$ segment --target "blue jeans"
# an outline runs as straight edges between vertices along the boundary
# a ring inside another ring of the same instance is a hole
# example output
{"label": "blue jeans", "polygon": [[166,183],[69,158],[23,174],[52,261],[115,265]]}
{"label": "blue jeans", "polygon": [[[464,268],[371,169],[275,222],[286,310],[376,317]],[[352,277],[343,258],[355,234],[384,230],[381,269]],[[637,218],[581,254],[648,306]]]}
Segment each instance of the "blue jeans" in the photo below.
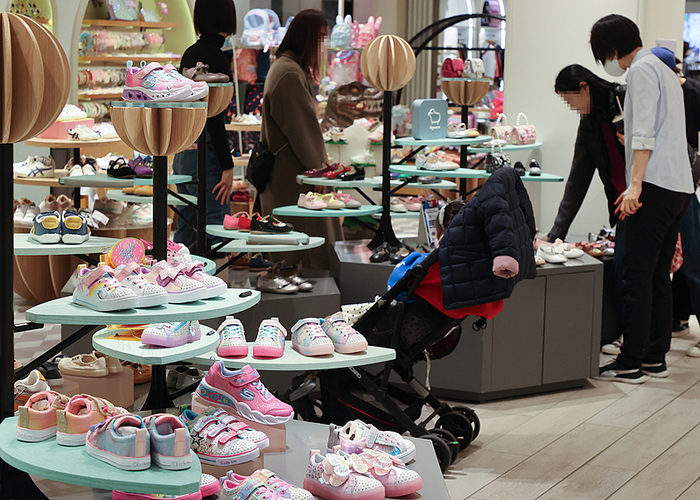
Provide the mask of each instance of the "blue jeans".
{"label": "blue jeans", "polygon": [[682,274],[688,286],[692,311],[696,316],[700,315],[700,203],[694,194],[691,198],[690,205],[687,213],[683,220],[680,233],[683,252],[683,264],[678,272]]}
{"label": "blue jeans", "polygon": [[[213,187],[221,181],[222,169],[211,143],[207,139],[207,160],[206,177],[207,197],[207,225],[223,225],[224,214],[230,214],[230,207],[228,203],[222,205],[215,198]],[[185,150],[175,155],[173,163],[173,174],[189,175],[196,179],[197,173],[197,150]],[[179,221],[174,237],[175,242],[184,244],[189,247],[196,241],[196,233],[183,221]],[[194,208],[187,206],[177,206],[180,213],[196,227],[197,213]],[[178,193],[197,196],[197,183],[177,184]],[[225,240],[223,238],[207,236],[215,244]]]}

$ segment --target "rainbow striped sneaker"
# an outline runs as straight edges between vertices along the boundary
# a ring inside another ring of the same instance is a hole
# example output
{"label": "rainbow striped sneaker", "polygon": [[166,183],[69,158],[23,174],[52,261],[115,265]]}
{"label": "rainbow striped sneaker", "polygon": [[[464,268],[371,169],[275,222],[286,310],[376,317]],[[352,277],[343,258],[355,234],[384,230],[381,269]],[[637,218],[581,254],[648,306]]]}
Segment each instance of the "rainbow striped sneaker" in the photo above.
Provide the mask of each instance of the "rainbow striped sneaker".
{"label": "rainbow striped sneaker", "polygon": [[105,265],[101,265],[94,270],[88,269],[84,263],[78,266],[78,284],[74,290],[72,297],[72,302],[98,311],[106,312],[138,307],[140,298],[131,290],[118,282],[113,274],[113,270]]}
{"label": "rainbow striped sneaker", "polygon": [[142,60],[140,68],[133,67],[133,61],[127,61],[127,70],[126,83],[121,97],[127,101],[134,101],[138,102],[151,101],[179,102],[189,100],[192,93],[192,87],[167,73],[160,64],[153,62],[147,65]]}
{"label": "rainbow striped sneaker", "polygon": [[321,327],[319,318],[306,318],[298,320],[291,330],[292,334],[292,344],[293,348],[302,354],[308,356],[316,356],[333,354],[335,350],[333,341],[329,338]]}

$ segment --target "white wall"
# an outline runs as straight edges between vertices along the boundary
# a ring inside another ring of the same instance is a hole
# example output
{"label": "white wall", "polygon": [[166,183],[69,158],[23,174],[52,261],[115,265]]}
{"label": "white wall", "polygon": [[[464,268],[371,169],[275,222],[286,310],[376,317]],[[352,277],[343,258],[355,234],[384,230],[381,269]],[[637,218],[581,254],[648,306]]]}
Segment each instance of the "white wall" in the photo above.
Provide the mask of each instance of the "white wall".
{"label": "white wall", "polygon": [[[567,177],[570,168],[579,117],[567,107],[553,90],[556,75],[565,66],[575,63],[585,66],[604,78],[612,80],[594,61],[589,44],[590,28],[599,18],[612,13],[624,15],[639,23],[644,43],[652,47],[655,38],[665,38],[681,40],[685,0],[618,0],[613,4],[608,0],[556,0],[530,0],[526,1],[507,1],[507,36],[505,62],[505,113],[514,121],[519,111],[526,113],[531,123],[536,125],[538,138],[544,141],[542,149],[534,155],[540,162],[543,171]],[[596,175],[583,205],[568,234],[581,236],[608,224],[607,203],[601,183]],[[564,189],[564,183],[529,183],[527,187],[533,201],[537,223],[540,230],[546,233],[551,229]],[[513,161],[521,157],[513,155]]]}

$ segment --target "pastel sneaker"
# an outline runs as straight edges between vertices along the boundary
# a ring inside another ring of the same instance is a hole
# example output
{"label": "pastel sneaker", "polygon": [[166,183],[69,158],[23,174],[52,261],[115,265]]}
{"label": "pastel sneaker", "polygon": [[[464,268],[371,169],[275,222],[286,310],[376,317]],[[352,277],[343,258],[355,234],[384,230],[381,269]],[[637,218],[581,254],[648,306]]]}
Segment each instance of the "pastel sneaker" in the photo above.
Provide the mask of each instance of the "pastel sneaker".
{"label": "pastel sneaker", "polygon": [[219,334],[220,340],[217,350],[217,354],[222,357],[244,357],[248,355],[248,345],[245,336],[244,328],[242,322],[232,316],[226,316],[226,320],[220,324],[217,333]]}
{"label": "pastel sneaker", "polygon": [[236,371],[228,370],[222,361],[214,362],[196,390],[196,396],[213,406],[234,409],[236,413],[247,419],[261,424],[272,425],[285,423],[293,419],[294,413],[292,406],[282,402],[272,395],[262,383],[258,371],[247,365]]}
{"label": "pastel sneaker", "polygon": [[294,349],[306,356],[316,356],[333,354],[335,350],[333,342],[325,333],[321,327],[319,318],[305,318],[297,321],[291,330],[292,345]]}
{"label": "pastel sneaker", "polygon": [[164,71],[172,77],[181,82],[191,87],[192,93],[185,101],[194,101],[202,99],[207,96],[209,91],[207,82],[201,81],[195,81],[187,78],[178,72],[175,66],[169,63],[162,67]]}
{"label": "pastel sneaker", "polygon": [[232,489],[239,488],[243,484],[252,486],[256,485],[259,489],[261,485],[274,495],[278,495],[281,498],[296,500],[314,500],[314,496],[310,492],[286,482],[281,479],[273,472],[267,469],[261,468],[256,471],[250,476],[245,476],[236,474],[229,470],[224,481],[222,477],[222,483],[228,482],[227,488]]}
{"label": "pastel sneaker", "polygon": [[28,239],[44,244],[53,244],[61,242],[61,227],[60,214],[56,211],[50,211],[48,212],[42,212],[35,217],[29,234]]}
{"label": "pastel sneaker", "polygon": [[328,208],[328,206],[316,193],[310,192],[306,194],[300,192],[297,203],[297,207],[304,208],[314,210],[319,210],[323,209]]}
{"label": "pastel sneaker", "polygon": [[109,401],[83,394],[72,396],[65,409],[56,411],[58,426],[56,437],[58,445],[71,446],[80,446],[85,444],[86,436],[91,426],[102,422],[108,418],[128,413],[125,409],[113,405]]}
{"label": "pastel sneaker", "polygon": [[386,497],[400,497],[414,493],[422,489],[422,478],[417,472],[407,469],[403,462],[383,452],[365,449],[361,454],[348,454],[342,451],[338,445],[334,449],[334,453],[348,461],[353,463],[357,470],[375,478],[383,485]]}
{"label": "pastel sneaker", "polygon": [[90,456],[123,470],[142,470],[150,468],[151,462],[149,433],[142,418],[137,415],[127,414],[110,418],[98,424],[92,425],[85,439],[86,451]]}
{"label": "pastel sneaker", "polygon": [[210,414],[203,413],[190,420],[180,417],[188,429],[192,438],[191,448],[199,458],[202,463],[210,465],[225,466],[240,464],[257,458],[260,453],[259,448],[253,442],[240,438],[236,432],[231,430],[214,416]]}
{"label": "pastel sneaker", "polygon": [[88,240],[91,232],[86,221],[82,215],[71,210],[64,210],[61,215],[61,238],[64,244],[79,244]]}
{"label": "pastel sneaker", "polygon": [[105,377],[111,372],[107,366],[107,357],[97,357],[94,353],[92,354],[79,354],[69,358],[65,357],[60,359],[57,366],[60,372],[67,375],[86,377]]}
{"label": "pastel sneaker", "polygon": [[30,396],[26,403],[18,408],[19,416],[16,431],[16,437],[19,441],[30,442],[37,442],[45,440],[56,435],[58,425],[56,414],[57,410],[65,410],[69,401],[68,397],[53,391],[41,391]]}
{"label": "pastel sneaker", "polygon": [[270,490],[257,478],[246,478],[242,476],[244,479],[240,481],[235,481],[233,474],[230,479],[228,476],[220,478],[220,485],[219,500],[279,500],[285,498]]}
{"label": "pastel sneaker", "polygon": [[181,269],[175,268],[165,261],[160,261],[153,265],[150,269],[142,267],[140,272],[147,281],[165,288],[168,293],[169,303],[185,303],[203,299],[210,294],[203,284],[184,275]]}
{"label": "pastel sneaker", "polygon": [[122,97],[126,101],[135,101],[139,102],[148,101],[160,101],[173,102],[184,101],[190,98],[192,91],[191,87],[165,72],[160,64],[153,62],[147,65],[143,62],[140,68],[133,67],[133,61],[127,61],[127,75]]}
{"label": "pastel sneaker", "polygon": [[161,500],[165,499],[178,500],[199,500],[217,494],[220,490],[219,479],[208,474],[202,473],[200,481],[200,487],[199,491],[193,493],[175,496],[156,494],[147,494],[131,493],[115,490],[112,491],[112,500]]}
{"label": "pastel sneaker", "polygon": [[119,283],[133,291],[138,296],[138,308],[154,307],[160,305],[168,304],[169,297],[168,292],[162,287],[146,280],[140,273],[141,266],[135,262],[130,262],[127,264],[122,264],[114,269],[115,278]]}
{"label": "pastel sneaker", "polygon": [[416,451],[415,444],[395,432],[379,430],[375,427],[360,420],[355,420],[347,423],[342,427],[330,423],[329,430],[328,449],[332,450],[337,444],[346,454],[359,453],[366,449],[384,452],[394,458],[406,463],[414,458]]}
{"label": "pastel sneaker", "polygon": [[329,453],[324,456],[320,455],[318,450],[310,450],[309,464],[303,482],[304,489],[319,497],[336,500],[382,500],[386,497],[384,485],[376,479],[365,474],[367,470],[360,462],[347,460],[341,456]]}
{"label": "pastel sneaker", "polygon": [[198,321],[183,321],[175,323],[163,323],[151,325],[144,329],[141,338],[142,344],[169,348],[176,347],[199,340],[201,337],[201,329]]}
{"label": "pastel sneaker", "polygon": [[203,271],[204,263],[200,262],[185,262],[176,256],[174,267],[181,270],[183,275],[200,283],[206,288],[206,293],[204,299],[212,298],[220,295],[228,290],[228,284],[222,279],[211,275]]}
{"label": "pastel sneaker", "polygon": [[368,342],[364,336],[347,323],[341,311],[325,319],[321,326],[324,332],[332,341],[336,352],[344,354],[348,354],[366,351],[368,347]]}
{"label": "pastel sneaker", "polygon": [[72,302],[98,311],[107,312],[137,307],[139,303],[139,297],[131,290],[118,282],[113,274],[113,270],[105,265],[101,265],[93,270],[88,269],[86,265],[82,264],[78,266],[78,284],[74,290],[72,297]]}
{"label": "pastel sneaker", "polygon": [[262,321],[259,327],[257,336],[253,348],[253,356],[264,358],[281,358],[284,353],[285,340],[287,333],[286,329],[281,324],[278,318],[274,317]]}
{"label": "pastel sneaker", "polygon": [[160,468],[168,470],[181,470],[189,468],[192,462],[192,458],[190,450],[191,439],[186,425],[174,415],[162,413],[146,417],[144,421],[150,437],[150,444],[151,458]]}
{"label": "pastel sneaker", "polygon": [[[236,432],[239,438],[252,442],[261,450],[266,449],[269,445],[269,438],[264,432],[258,431],[250,427],[225,411],[224,409],[215,407],[208,407],[201,415],[210,415],[216,417],[218,421],[224,424],[231,431]],[[198,414],[191,410],[185,409],[180,416],[181,420],[187,424],[197,418]]]}

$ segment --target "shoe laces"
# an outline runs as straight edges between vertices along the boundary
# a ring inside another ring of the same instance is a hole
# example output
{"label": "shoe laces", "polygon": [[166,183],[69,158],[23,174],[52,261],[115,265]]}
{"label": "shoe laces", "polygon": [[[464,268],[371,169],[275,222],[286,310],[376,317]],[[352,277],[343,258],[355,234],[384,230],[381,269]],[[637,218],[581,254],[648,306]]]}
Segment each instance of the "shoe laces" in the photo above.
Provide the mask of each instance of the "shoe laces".
{"label": "shoe laces", "polygon": [[275,326],[269,325],[264,325],[258,335],[258,338],[263,339],[269,338],[276,341],[279,340],[280,335],[279,331]]}
{"label": "shoe laces", "polygon": [[258,391],[262,398],[266,400],[270,398],[271,397],[271,393],[269,391],[260,380],[256,380],[252,382],[251,381],[251,385]]}
{"label": "shoe laces", "polygon": [[223,331],[223,341],[231,340],[244,334],[243,333],[241,326],[237,324],[230,324],[225,327]]}
{"label": "shoe laces", "polygon": [[355,334],[356,332],[353,327],[348,324],[345,320],[341,319],[337,319],[332,323],[335,328],[343,334],[349,336]]}

